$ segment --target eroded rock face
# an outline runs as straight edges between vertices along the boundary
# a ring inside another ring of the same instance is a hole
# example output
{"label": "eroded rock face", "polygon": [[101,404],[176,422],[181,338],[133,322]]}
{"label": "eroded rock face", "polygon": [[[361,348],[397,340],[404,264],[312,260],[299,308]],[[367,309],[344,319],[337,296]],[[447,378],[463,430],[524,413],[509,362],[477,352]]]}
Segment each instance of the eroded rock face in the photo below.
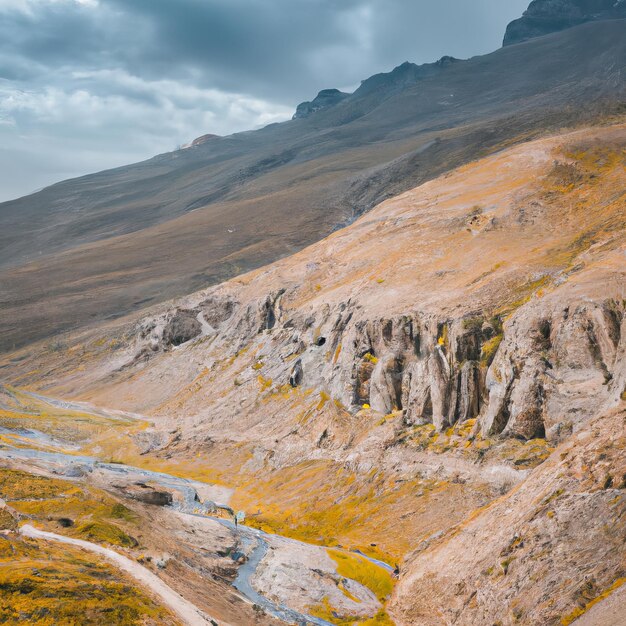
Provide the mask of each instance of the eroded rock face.
{"label": "eroded rock face", "polygon": [[506,46],[551,33],[560,31],[589,21],[601,19],[616,19],[626,17],[626,4],[621,0],[533,0],[522,17],[510,23],[507,28],[503,45]]}
{"label": "eroded rock face", "polygon": [[[286,320],[281,307],[281,297],[290,295],[281,290],[244,305],[235,304],[233,298],[212,297],[211,306],[221,324],[215,347],[225,346],[231,353],[257,345],[268,377],[277,384],[323,391],[355,415],[363,406],[384,415],[401,410],[406,425],[433,424],[439,431],[477,417],[477,429],[483,437],[504,436],[528,440],[543,437],[556,441],[571,433],[584,418],[594,414],[600,405],[618,402],[625,385],[625,323],[624,303],[609,299],[604,301],[536,302],[523,307],[504,320],[502,316],[477,315],[445,320],[417,312],[381,319],[368,319],[358,304],[350,303],[299,311]],[[194,320],[195,310],[172,318],[165,328],[178,328],[182,321]]]}
{"label": "eroded rock face", "polygon": [[295,364],[291,372],[289,380],[291,386],[295,388],[301,385],[303,378],[304,374],[301,360],[298,359]]}
{"label": "eroded rock face", "polygon": [[537,308],[525,315],[512,319],[505,329],[504,339],[486,376],[487,406],[481,418],[481,427],[484,435],[503,434],[527,438],[542,435],[544,431],[549,438],[558,438],[562,431],[569,434],[584,415],[591,415],[604,403],[617,403],[623,390],[623,373],[625,357],[624,303],[608,300],[600,303],[579,302],[548,313]]}
{"label": "eroded rock face", "polygon": [[206,323],[215,329],[219,329],[222,324],[229,320],[235,310],[236,304],[233,300],[227,299],[208,298],[208,299],[201,303],[198,308],[200,313],[202,314]]}

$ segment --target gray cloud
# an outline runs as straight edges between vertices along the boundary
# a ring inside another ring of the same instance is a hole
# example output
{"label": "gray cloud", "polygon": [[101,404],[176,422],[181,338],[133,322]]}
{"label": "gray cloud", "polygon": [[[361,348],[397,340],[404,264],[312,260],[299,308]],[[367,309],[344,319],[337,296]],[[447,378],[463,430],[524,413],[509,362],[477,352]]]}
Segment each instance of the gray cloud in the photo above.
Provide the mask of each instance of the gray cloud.
{"label": "gray cloud", "polygon": [[498,48],[507,22],[521,14],[529,0],[275,0],[1,0],[0,11],[0,200],[21,195],[58,179],[142,159],[170,149],[205,132],[225,134],[288,118],[296,104],[326,87],[349,88],[375,72],[387,71],[403,61],[428,62],[448,53],[463,58]]}

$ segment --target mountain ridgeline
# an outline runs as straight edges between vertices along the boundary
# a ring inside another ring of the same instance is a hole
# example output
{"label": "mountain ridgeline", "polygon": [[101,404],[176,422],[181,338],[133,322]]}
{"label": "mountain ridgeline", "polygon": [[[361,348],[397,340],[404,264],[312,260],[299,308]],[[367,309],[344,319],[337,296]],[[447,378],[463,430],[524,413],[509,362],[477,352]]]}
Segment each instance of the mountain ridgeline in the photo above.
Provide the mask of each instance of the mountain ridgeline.
{"label": "mountain ridgeline", "polygon": [[[332,89],[322,91],[313,101],[300,105],[293,120],[225,137],[205,136],[186,148],[139,163],[62,182],[29,196],[0,204],[0,350],[7,350],[95,322],[111,319],[221,281],[295,252],[346,225],[378,203],[456,167],[507,146],[565,128],[623,113],[626,96],[626,21],[622,2],[534,1],[523,18],[508,28],[506,46],[488,55],[462,60],[446,57],[423,66],[405,62],[392,71],[367,78],[352,95]],[[573,16],[566,25],[550,23],[548,8]],[[535,37],[514,46],[515,41]]]}

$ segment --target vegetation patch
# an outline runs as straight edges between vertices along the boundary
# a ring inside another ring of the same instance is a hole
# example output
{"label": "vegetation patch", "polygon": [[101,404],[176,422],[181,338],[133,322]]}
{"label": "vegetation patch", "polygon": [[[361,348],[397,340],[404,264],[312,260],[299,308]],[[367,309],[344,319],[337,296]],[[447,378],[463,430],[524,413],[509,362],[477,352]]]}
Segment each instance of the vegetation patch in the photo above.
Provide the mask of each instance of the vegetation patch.
{"label": "vegetation patch", "polygon": [[320,604],[308,607],[308,613],[312,616],[323,620],[337,626],[353,626],[361,623],[359,616],[353,615],[343,614],[331,604],[327,596],[325,596]]}
{"label": "vegetation patch", "polygon": [[339,575],[357,582],[371,590],[382,603],[390,594],[393,588],[393,581],[388,571],[381,567],[372,563],[366,559],[358,555],[349,554],[335,549],[329,549],[328,554],[334,560],[337,565],[337,571]]}
{"label": "vegetation patch", "polygon": [[484,343],[481,350],[481,364],[485,366],[490,366],[494,359],[498,349],[503,339],[503,333],[496,335],[489,340]]}
{"label": "vegetation patch", "polygon": [[383,608],[375,615],[371,617],[365,618],[354,615],[342,614],[341,611],[331,605],[328,597],[325,597],[319,605],[315,605],[308,608],[308,612],[311,616],[319,618],[337,626],[394,626],[394,622],[389,617]]}
{"label": "vegetation patch", "polygon": [[19,512],[35,517],[39,522],[52,530],[98,543],[110,544],[125,547],[137,547],[137,541],[117,524],[135,525],[138,518],[129,508],[97,489],[89,487],[79,487],[70,482],[34,475],[26,472],[4,469],[0,469],[0,496],[9,502]]}
{"label": "vegetation patch", "polygon": [[3,508],[0,508],[0,530],[15,530],[17,526],[17,521],[9,511]]}
{"label": "vegetation patch", "polygon": [[[318,460],[305,462],[269,473],[254,474],[240,483],[231,500],[232,507],[249,512],[245,524],[265,531],[324,546],[349,548],[393,565],[418,544],[421,538],[459,521],[472,509],[483,504],[486,493],[481,489],[468,491],[465,485],[422,478],[401,479],[373,468],[369,473],[356,474],[352,469],[329,461]],[[462,507],[457,504],[462,490],[466,494]],[[438,501],[437,510],[432,507],[433,498]],[[442,515],[439,506],[446,510]]]}
{"label": "vegetation patch", "polygon": [[104,563],[99,559],[70,546],[60,546],[41,541],[0,537],[0,623],[10,626],[15,626],[27,623],[42,626],[56,626],[61,624],[87,626],[139,626],[149,623],[155,626],[179,624],[178,620],[168,611],[158,605],[144,592],[114,568]]}
{"label": "vegetation patch", "polygon": [[0,497],[7,501],[20,500],[38,500],[58,497],[63,495],[67,495],[80,491],[76,486],[69,482],[35,475],[23,471],[0,468]]}
{"label": "vegetation patch", "polygon": [[133,538],[126,534],[122,529],[115,525],[110,523],[97,521],[83,523],[76,527],[74,534],[89,541],[97,543],[106,543],[123,547],[136,547],[139,543]]}
{"label": "vegetation patch", "polygon": [[[140,427],[142,423],[128,418],[110,418],[79,411],[58,408],[14,388],[0,386],[4,406],[0,407],[0,426],[9,429],[31,429],[61,440],[72,442],[82,442],[106,432],[116,432],[118,436],[130,426],[135,427]],[[36,447],[37,441],[29,442],[29,447]]]}

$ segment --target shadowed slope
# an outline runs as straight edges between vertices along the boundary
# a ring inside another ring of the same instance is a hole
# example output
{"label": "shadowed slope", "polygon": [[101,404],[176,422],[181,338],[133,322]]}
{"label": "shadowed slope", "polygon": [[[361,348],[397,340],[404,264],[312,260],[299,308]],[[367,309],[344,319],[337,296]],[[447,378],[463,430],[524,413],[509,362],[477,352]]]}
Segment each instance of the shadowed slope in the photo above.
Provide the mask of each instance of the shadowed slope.
{"label": "shadowed slope", "polygon": [[521,18],[515,20],[508,25],[504,39],[504,45],[511,45],[530,39],[566,29],[587,22],[597,20],[618,19],[626,17],[626,4],[621,0],[533,0]]}

